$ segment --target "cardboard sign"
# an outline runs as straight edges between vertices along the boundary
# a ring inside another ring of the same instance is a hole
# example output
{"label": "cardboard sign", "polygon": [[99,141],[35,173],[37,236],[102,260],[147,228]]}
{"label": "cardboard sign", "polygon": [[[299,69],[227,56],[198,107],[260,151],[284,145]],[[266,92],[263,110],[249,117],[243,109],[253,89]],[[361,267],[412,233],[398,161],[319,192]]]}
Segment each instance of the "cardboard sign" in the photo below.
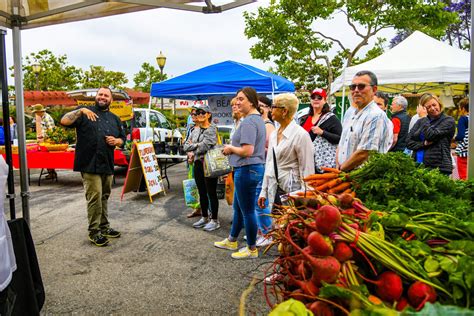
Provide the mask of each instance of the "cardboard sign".
{"label": "cardboard sign", "polygon": [[151,203],[152,201],[152,196],[164,191],[164,185],[161,176],[161,174],[152,142],[144,142],[142,143],[134,143],[131,154],[129,166],[122,193],[121,199],[123,199],[123,195],[131,191],[138,191],[142,177],[144,178]]}
{"label": "cardboard sign", "polygon": [[[110,106],[110,111],[119,117],[121,121],[127,121],[133,118],[133,110],[132,103],[128,103],[124,101],[112,101],[111,105]],[[78,106],[91,106],[95,104],[95,101],[89,101],[79,100],[81,101],[77,101]]]}
{"label": "cardboard sign", "polygon": [[225,125],[229,126],[233,125],[232,110],[230,103],[233,97],[231,96],[212,96],[208,98],[208,104],[211,110],[213,121],[216,125]]}

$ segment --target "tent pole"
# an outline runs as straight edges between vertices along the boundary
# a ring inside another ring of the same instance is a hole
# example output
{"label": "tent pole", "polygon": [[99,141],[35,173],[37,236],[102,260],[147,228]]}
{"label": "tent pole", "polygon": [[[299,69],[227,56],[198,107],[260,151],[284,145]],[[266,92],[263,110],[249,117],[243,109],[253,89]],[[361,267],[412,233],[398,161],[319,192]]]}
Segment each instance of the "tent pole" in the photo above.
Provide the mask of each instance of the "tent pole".
{"label": "tent pole", "polygon": [[[473,117],[474,109],[474,93],[473,89],[474,85],[474,53],[471,45],[470,56],[470,76],[469,99],[469,125],[468,146],[467,179],[474,179],[474,121]],[[474,37],[474,27],[471,21],[471,43],[473,43]],[[474,13],[474,6],[471,4],[471,18]]]}
{"label": "tent pole", "polygon": [[8,166],[8,178],[7,183],[8,191],[7,198],[9,199],[10,211],[10,219],[16,219],[15,204],[15,195],[14,178],[12,162],[12,152],[11,141],[9,141],[11,138],[11,134],[9,120],[10,115],[9,112],[8,85],[7,75],[6,52],[5,38],[7,31],[3,29],[0,29],[0,53],[1,57],[0,64],[0,76],[2,96],[2,104],[4,128],[5,144],[6,162]]}
{"label": "tent pole", "polygon": [[30,196],[28,180],[27,169],[26,144],[24,100],[23,95],[23,78],[21,54],[21,31],[18,26],[14,26],[12,30],[13,40],[14,71],[15,83],[16,109],[18,136],[18,149],[20,168],[20,185],[22,204],[23,217],[29,225],[30,222],[29,203],[29,198]]}

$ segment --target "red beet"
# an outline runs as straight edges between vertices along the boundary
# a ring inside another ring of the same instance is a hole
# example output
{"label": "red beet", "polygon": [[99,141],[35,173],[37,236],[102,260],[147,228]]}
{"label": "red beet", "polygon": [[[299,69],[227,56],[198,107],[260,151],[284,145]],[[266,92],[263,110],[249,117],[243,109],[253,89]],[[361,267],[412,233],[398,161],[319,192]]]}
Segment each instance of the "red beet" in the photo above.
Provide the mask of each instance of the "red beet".
{"label": "red beet", "polygon": [[342,208],[347,208],[351,207],[353,200],[354,199],[352,195],[348,193],[343,193],[338,196],[339,205],[340,204]]}
{"label": "red beet", "polygon": [[419,310],[424,306],[426,302],[434,303],[437,298],[436,292],[433,287],[424,283],[420,281],[417,281],[412,284],[408,290],[408,300],[412,306]]}
{"label": "red beet", "polygon": [[397,302],[396,306],[396,310],[398,311],[402,311],[407,307],[409,306],[408,301],[405,297],[401,297],[399,301]]}
{"label": "red beet", "polygon": [[317,212],[315,218],[318,231],[322,234],[327,235],[331,233],[337,229],[341,224],[341,215],[339,211],[336,207],[329,205],[325,205],[320,207]]}
{"label": "red beet", "polygon": [[365,278],[359,274],[365,281],[375,284],[377,287],[376,291],[379,297],[383,300],[389,302],[393,302],[399,300],[403,292],[403,288],[402,281],[399,275],[394,272],[390,271],[385,271],[387,272],[382,273],[377,281],[370,280]]}
{"label": "red beet", "polygon": [[307,239],[307,244],[311,247],[313,254],[317,255],[318,256],[328,256],[332,254],[333,252],[333,247],[331,241],[326,237],[322,235],[318,232],[314,231],[309,234],[309,235]]}
{"label": "red beet", "polygon": [[352,258],[353,256],[353,252],[351,248],[344,242],[337,242],[334,249],[333,255],[338,261],[342,263]]}
{"label": "red beet", "polygon": [[317,301],[312,303],[311,303],[308,308],[312,311],[315,316],[332,316],[334,315],[333,311],[330,306],[326,303],[321,301]]}

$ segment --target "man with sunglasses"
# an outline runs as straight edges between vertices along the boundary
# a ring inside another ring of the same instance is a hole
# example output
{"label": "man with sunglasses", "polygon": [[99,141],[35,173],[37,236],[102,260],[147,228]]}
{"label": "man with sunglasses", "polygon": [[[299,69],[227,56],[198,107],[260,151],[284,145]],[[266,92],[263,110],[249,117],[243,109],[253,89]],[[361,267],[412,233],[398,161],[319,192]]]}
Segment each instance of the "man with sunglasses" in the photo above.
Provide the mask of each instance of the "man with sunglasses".
{"label": "man with sunglasses", "polygon": [[337,152],[337,163],[339,168],[345,171],[354,169],[358,167],[367,160],[370,151],[377,151],[385,154],[389,149],[391,145],[393,136],[393,126],[385,113],[377,105],[374,101],[374,96],[377,91],[377,79],[374,73],[367,71],[361,71],[356,73],[349,88],[351,92],[353,110],[346,112],[343,121],[343,129]]}

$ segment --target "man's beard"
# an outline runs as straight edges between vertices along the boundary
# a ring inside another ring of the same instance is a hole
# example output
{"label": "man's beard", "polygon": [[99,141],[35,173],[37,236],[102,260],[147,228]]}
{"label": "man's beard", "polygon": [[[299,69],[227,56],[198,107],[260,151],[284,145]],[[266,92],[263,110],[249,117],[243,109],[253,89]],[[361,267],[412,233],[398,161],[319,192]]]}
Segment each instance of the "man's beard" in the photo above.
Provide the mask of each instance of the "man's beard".
{"label": "man's beard", "polygon": [[95,103],[97,107],[101,110],[108,110],[110,106],[110,102],[106,103],[102,102],[98,102],[96,99]]}

